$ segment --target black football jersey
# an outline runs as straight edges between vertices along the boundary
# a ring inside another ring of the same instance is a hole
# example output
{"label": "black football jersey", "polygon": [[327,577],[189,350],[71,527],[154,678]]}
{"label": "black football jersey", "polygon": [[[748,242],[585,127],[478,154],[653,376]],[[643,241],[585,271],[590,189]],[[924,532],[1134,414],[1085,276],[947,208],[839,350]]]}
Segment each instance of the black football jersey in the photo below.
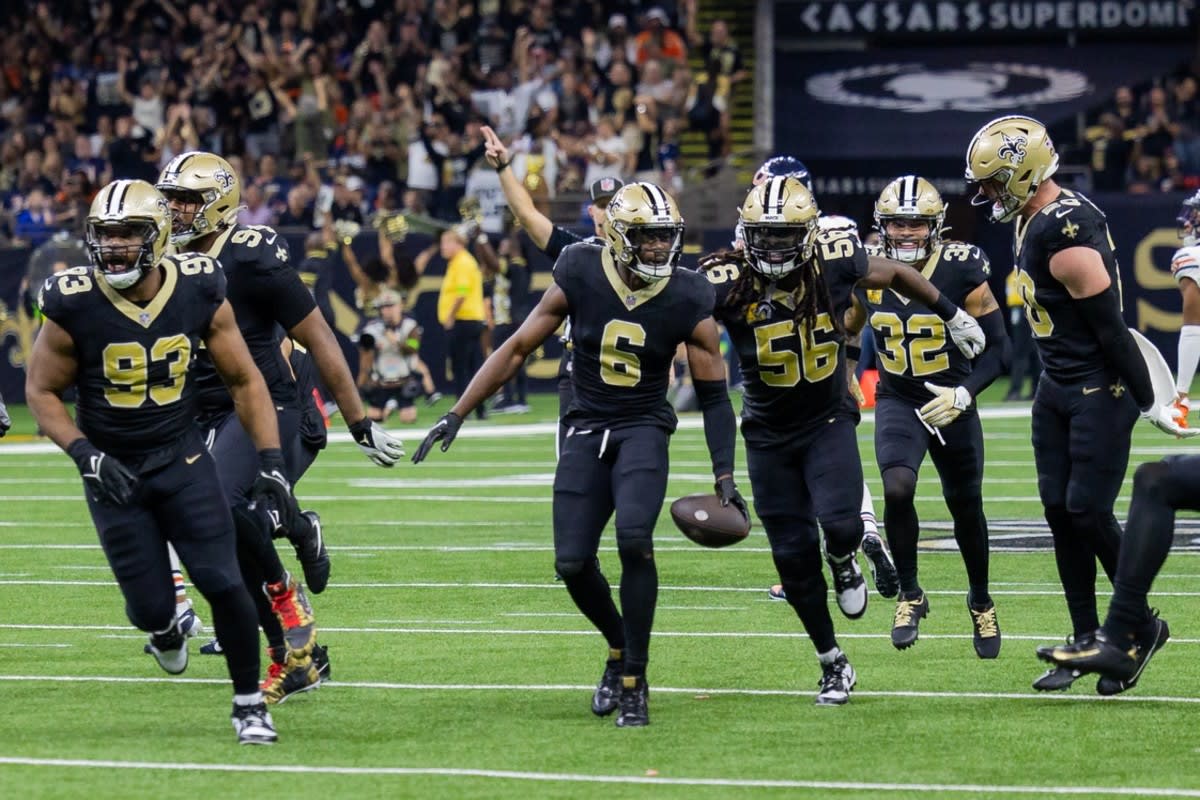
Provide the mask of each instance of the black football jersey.
{"label": "black football jersey", "polygon": [[[971,370],[971,361],[964,356],[948,335],[944,322],[927,307],[904,297],[892,289],[859,289],[855,293],[866,312],[868,323],[873,331],[880,376],[879,395],[900,398],[920,406],[933,398],[923,383],[930,382],[945,386],[959,386]],[[920,272],[945,296],[961,308],[969,294],[987,281],[990,274],[990,265],[986,256],[977,246],[956,242],[942,243],[932,251]]]}
{"label": "black football jersey", "polygon": [[[237,225],[218,238],[208,254],[219,261],[227,281],[227,296],[235,314],[240,331],[257,366],[264,377],[274,403],[279,407],[296,408],[297,390],[290,368],[280,349],[283,335],[307,316],[315,307],[315,301],[290,261],[288,243],[270,227]],[[232,398],[206,353],[201,352],[197,365],[198,398],[201,416],[233,410]]]}
{"label": "black football jersey", "polygon": [[1077,383],[1110,371],[1102,351],[1089,325],[1078,311],[1067,289],[1050,273],[1050,260],[1057,252],[1074,247],[1088,247],[1100,253],[1106,270],[1119,296],[1121,292],[1120,277],[1114,247],[1104,214],[1083,195],[1063,189],[1059,196],[1026,221],[1018,219],[1015,230],[1014,259],[1017,266],[1017,287],[1025,306],[1025,312],[1047,374],[1060,383]]}
{"label": "black football jersey", "polygon": [[59,325],[72,337],[78,362],[76,418],[78,426],[96,447],[134,465],[150,453],[167,449],[194,427],[196,384],[192,366],[216,311],[225,298],[226,280],[216,261],[202,254],[169,255],[162,262],[164,282],[156,296],[146,305],[135,304],[116,291],[91,267],[78,267],[49,277],[40,291],[39,304],[45,316]]}
{"label": "black football jersey", "polygon": [[677,420],[666,396],[677,346],[688,339],[698,324],[713,313],[713,289],[700,273],[679,269],[669,278],[632,291],[621,279],[606,246],[583,242],[566,247],[556,263],[553,278],[566,296],[571,324],[574,396],[564,421],[573,427],[612,429],[647,424],[674,430]]}
{"label": "black football jersey", "polygon": [[[738,354],[745,387],[742,421],[743,436],[750,446],[776,447],[788,433],[801,433],[839,414],[857,413],[849,398],[844,366],[844,335],[839,334],[829,311],[819,313],[813,331],[796,332],[795,307],[791,293],[773,287],[739,258],[708,269],[705,273],[716,289],[716,318],[724,324]],[[825,231],[818,234],[813,262],[800,269],[819,269],[829,292],[833,313],[841,318],[850,304],[855,284],[868,274],[868,255],[856,236],[850,231]],[[736,307],[729,306],[730,292],[748,270],[756,301]]]}

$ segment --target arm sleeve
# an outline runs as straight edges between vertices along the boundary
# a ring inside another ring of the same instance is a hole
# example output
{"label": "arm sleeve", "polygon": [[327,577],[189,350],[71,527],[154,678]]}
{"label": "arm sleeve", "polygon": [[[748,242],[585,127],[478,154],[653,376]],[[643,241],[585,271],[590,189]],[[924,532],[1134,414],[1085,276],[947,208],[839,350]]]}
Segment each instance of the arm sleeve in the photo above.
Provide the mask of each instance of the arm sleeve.
{"label": "arm sleeve", "polygon": [[582,241],[581,237],[568,230],[557,225],[553,226],[551,235],[543,251],[548,256],[553,259],[558,259],[564,249],[570,245]]}
{"label": "arm sleeve", "polygon": [[1091,297],[1075,301],[1078,310],[1095,335],[1108,363],[1115,369],[1130,391],[1138,406],[1143,411],[1151,407],[1155,401],[1153,387],[1147,366],[1135,341],[1129,331],[1120,312],[1120,305],[1114,290],[1111,286],[1104,291]]}
{"label": "arm sleeve", "polygon": [[1011,342],[1005,330],[1003,313],[999,308],[980,318],[978,321],[987,338],[984,351],[974,360],[970,374],[961,383],[970,393],[972,397],[976,397],[992,383],[995,379],[1008,370],[1011,360]]}
{"label": "arm sleeve", "polygon": [[702,381],[694,380],[693,384],[702,414],[706,442],[711,458],[714,477],[733,474],[736,445],[736,422],[725,381]]}

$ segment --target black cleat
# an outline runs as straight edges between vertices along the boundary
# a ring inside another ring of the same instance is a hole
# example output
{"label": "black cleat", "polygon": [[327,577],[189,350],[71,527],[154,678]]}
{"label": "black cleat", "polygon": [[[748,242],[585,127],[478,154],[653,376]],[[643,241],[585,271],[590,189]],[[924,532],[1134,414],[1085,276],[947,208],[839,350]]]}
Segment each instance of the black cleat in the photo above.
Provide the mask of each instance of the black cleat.
{"label": "black cleat", "polygon": [[1150,659],[1170,638],[1169,628],[1165,620],[1159,619],[1156,614],[1142,635],[1134,640],[1137,648],[1135,658],[1137,665],[1136,670],[1130,678],[1118,678],[1102,674],[1097,684],[1097,694],[1109,696],[1118,694],[1135,687]]}
{"label": "black cleat", "polygon": [[591,704],[592,713],[601,717],[607,716],[617,710],[622,687],[621,681],[623,664],[620,650],[610,650],[610,656],[606,663],[604,672],[594,692]]}
{"label": "black cleat", "polygon": [[903,650],[915,644],[919,636],[919,624],[922,619],[928,616],[930,609],[927,597],[922,590],[914,596],[907,597],[901,594],[896,607],[893,626],[891,633],[892,643],[896,649]]}
{"label": "black cleat", "polygon": [[245,745],[266,745],[275,744],[278,738],[271,716],[264,702],[259,704],[246,706],[234,704],[231,720],[238,737],[239,743]]}
{"label": "black cleat", "polygon": [[819,682],[820,689],[816,697],[815,703],[819,705],[842,705],[848,702],[850,694],[856,683],[856,673],[845,655],[841,652],[834,661],[828,664],[822,664],[822,677]]}
{"label": "black cleat", "polygon": [[328,648],[314,643],[313,650],[311,655],[313,663],[317,670],[322,683],[331,679],[331,666],[328,654]]}
{"label": "black cleat", "polygon": [[990,600],[986,603],[981,605],[973,604],[968,597],[968,607],[972,621],[973,629],[973,644],[978,657],[982,659],[994,659],[998,657],[1001,647],[1001,634],[998,622],[994,603]]}
{"label": "black cleat", "polygon": [[323,538],[322,524],[319,515],[314,511],[304,511],[300,513],[308,522],[307,533],[289,532],[289,540],[293,545],[304,575],[304,583],[313,594],[320,594],[326,588],[331,570],[330,559]]}
{"label": "black cleat", "polygon": [[864,534],[861,546],[863,553],[867,556],[869,567],[877,591],[883,598],[891,598],[896,597],[899,591],[899,581],[898,574],[892,559],[878,533],[868,532]]}
{"label": "black cleat", "polygon": [[[1068,689],[1084,672],[1074,667],[1063,666],[1056,664],[1033,682],[1032,688],[1039,691],[1060,691]],[[1068,636],[1065,647],[1085,646],[1089,646],[1093,636],[1091,632],[1078,637]],[[1048,661],[1044,654],[1063,646],[1046,646],[1037,648],[1038,657]]]}
{"label": "black cleat", "polygon": [[640,727],[649,725],[648,710],[648,684],[644,677],[623,676],[619,698],[619,712],[615,722],[617,727]]}
{"label": "black cleat", "polygon": [[1083,673],[1100,673],[1121,680],[1131,678],[1137,670],[1137,644],[1130,640],[1125,647],[1114,641],[1101,629],[1085,638],[1062,645],[1038,647],[1036,653],[1042,660]]}

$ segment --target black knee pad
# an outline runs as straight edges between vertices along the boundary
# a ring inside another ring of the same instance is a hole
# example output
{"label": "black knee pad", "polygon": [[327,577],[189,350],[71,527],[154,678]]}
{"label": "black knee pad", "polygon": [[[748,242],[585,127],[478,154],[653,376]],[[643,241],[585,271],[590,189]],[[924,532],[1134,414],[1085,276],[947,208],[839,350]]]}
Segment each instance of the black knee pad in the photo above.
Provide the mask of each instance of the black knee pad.
{"label": "black knee pad", "polygon": [[841,557],[853,554],[861,544],[864,531],[864,526],[861,516],[857,515],[834,520],[822,520],[821,524],[825,537],[827,553],[832,556]]}
{"label": "black knee pad", "polygon": [[138,629],[149,633],[160,632],[167,629],[175,618],[175,597],[173,592],[157,593],[144,592],[139,594],[135,601],[127,601],[125,608],[128,620]]}
{"label": "black knee pad", "polygon": [[912,470],[906,467],[893,467],[884,471],[882,475],[884,490],[885,503],[892,504],[900,503],[905,504],[910,503],[915,495],[917,476]]}
{"label": "black knee pad", "polygon": [[579,560],[571,560],[555,559],[555,570],[558,575],[565,580],[577,577],[594,568],[598,568],[598,564],[597,559],[593,558]]}

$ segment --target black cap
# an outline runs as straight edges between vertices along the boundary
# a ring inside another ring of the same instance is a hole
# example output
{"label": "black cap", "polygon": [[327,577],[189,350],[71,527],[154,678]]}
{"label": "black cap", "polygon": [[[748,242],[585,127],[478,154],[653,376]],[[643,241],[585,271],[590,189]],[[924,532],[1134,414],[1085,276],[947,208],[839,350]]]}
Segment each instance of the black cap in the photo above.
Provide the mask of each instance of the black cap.
{"label": "black cap", "polygon": [[615,177],[603,177],[596,180],[591,184],[589,192],[593,203],[608,202],[624,185],[623,181]]}

